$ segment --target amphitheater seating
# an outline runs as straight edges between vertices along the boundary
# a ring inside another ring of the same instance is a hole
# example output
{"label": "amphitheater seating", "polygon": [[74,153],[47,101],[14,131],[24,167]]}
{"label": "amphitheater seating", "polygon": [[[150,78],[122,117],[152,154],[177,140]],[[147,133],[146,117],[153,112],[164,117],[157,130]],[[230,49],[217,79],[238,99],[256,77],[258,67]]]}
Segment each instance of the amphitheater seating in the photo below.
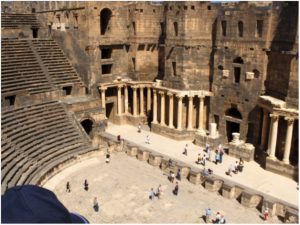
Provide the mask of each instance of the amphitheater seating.
{"label": "amphitheater seating", "polygon": [[32,40],[32,42],[41,59],[43,64],[47,70],[53,83],[57,85],[64,85],[77,83],[79,84],[83,84],[79,76],[69,62],[63,52],[55,41],[51,40]]}
{"label": "amphitheater seating", "polygon": [[2,111],[1,126],[2,124],[1,139],[1,167],[2,173],[1,177],[2,189],[2,194],[9,187],[17,185],[32,183],[33,184],[37,183],[40,177],[56,166],[83,153],[90,152],[92,148],[88,139],[76,126],[69,117],[63,105],[57,101],[48,102],[24,107],[8,111]]}
{"label": "amphitheater seating", "polygon": [[13,93],[25,90],[29,92],[29,94],[34,94],[44,92],[53,91],[51,84],[43,72],[41,67],[34,53],[31,48],[29,43],[25,40],[6,40],[2,39],[2,47],[1,54],[2,58],[1,63],[1,74],[2,72],[1,80],[2,94]]}
{"label": "amphitheater seating", "polygon": [[33,28],[37,28],[40,26],[36,17],[34,14],[12,14],[2,13],[1,16],[1,24],[2,28],[10,28],[10,29],[14,28],[18,28],[25,25],[29,25]]}

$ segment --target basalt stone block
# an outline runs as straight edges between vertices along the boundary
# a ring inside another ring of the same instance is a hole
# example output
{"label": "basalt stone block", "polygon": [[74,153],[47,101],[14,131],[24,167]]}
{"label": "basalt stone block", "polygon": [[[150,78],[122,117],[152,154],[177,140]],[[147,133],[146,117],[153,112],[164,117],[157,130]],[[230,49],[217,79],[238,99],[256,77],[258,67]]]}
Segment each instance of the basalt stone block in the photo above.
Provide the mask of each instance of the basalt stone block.
{"label": "basalt stone block", "polygon": [[150,152],[146,150],[140,149],[139,148],[137,156],[138,160],[143,161],[147,161],[149,158]]}
{"label": "basalt stone block", "polygon": [[201,175],[201,171],[195,170],[191,169],[193,170],[190,170],[189,181],[194,184],[196,185],[201,184],[205,181],[205,178]]}
{"label": "basalt stone block", "polygon": [[154,153],[150,153],[149,158],[149,164],[153,166],[160,166],[162,160],[162,156]]}
{"label": "basalt stone block", "polygon": [[223,180],[211,178],[212,177],[208,177],[207,179],[206,177],[205,184],[205,189],[206,189],[210,191],[219,191],[221,189],[224,182]]}
{"label": "basalt stone block", "polygon": [[235,186],[234,197],[236,199],[240,198],[244,190],[244,189],[238,186]]}
{"label": "basalt stone block", "polygon": [[235,198],[235,188],[234,184],[224,183],[223,182],[222,189],[222,196],[226,198],[231,199]]}
{"label": "basalt stone block", "polygon": [[263,197],[259,195],[246,192],[247,191],[243,191],[241,199],[241,204],[246,207],[251,208],[255,208],[260,205],[263,200]]}
{"label": "basalt stone block", "polygon": [[299,223],[299,219],[298,210],[293,208],[287,207],[286,210],[286,212],[284,220],[285,223],[290,223],[297,224]]}
{"label": "basalt stone block", "polygon": [[182,178],[187,178],[189,176],[191,168],[190,170],[190,167],[184,164],[178,164],[178,169],[180,169],[181,174],[180,172]]}
{"label": "basalt stone block", "polygon": [[134,147],[130,147],[128,148],[126,153],[128,153],[126,154],[133,157],[137,156],[138,148],[133,146]]}
{"label": "basalt stone block", "polygon": [[161,170],[166,170],[168,167],[169,163],[169,159],[165,158],[163,158],[162,157],[160,166]]}
{"label": "basalt stone block", "polygon": [[276,211],[275,209],[276,215],[276,216],[280,216],[284,218],[286,214],[286,206],[280,203],[277,203],[276,206]]}

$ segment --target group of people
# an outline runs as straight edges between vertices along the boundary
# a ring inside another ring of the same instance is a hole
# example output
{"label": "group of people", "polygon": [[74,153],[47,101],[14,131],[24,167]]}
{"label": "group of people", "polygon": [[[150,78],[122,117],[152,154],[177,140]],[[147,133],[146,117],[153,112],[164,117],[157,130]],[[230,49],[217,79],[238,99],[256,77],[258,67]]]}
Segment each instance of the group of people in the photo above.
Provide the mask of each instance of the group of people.
{"label": "group of people", "polygon": [[219,212],[217,212],[214,219],[212,219],[212,210],[210,208],[206,208],[205,211],[205,222],[208,223],[220,224],[224,224],[226,223],[226,219],[225,219],[224,215]]}
{"label": "group of people", "polygon": [[161,183],[156,190],[156,192],[155,192],[152,187],[150,191],[149,198],[150,200],[154,200],[154,199],[156,196],[159,200],[162,192],[161,187]]}
{"label": "group of people", "polygon": [[238,172],[242,172],[243,171],[244,163],[243,159],[241,157],[240,160],[235,162],[234,164],[230,164],[227,172],[226,173],[227,175],[232,176],[232,173],[237,174]]}

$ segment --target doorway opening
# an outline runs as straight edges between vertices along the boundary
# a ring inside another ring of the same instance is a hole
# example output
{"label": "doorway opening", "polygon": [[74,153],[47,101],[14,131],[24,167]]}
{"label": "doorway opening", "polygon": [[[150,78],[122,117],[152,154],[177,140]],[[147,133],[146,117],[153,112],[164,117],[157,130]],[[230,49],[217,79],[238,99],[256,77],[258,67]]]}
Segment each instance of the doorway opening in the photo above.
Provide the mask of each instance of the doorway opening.
{"label": "doorway opening", "polygon": [[232,133],[236,132],[239,133],[240,129],[240,124],[235,122],[227,121],[226,122],[226,129],[228,142],[232,141],[233,138]]}
{"label": "doorway opening", "polygon": [[81,120],[81,124],[87,134],[90,136],[92,132],[93,128],[93,121],[90,120],[90,119],[86,119],[82,121]]}

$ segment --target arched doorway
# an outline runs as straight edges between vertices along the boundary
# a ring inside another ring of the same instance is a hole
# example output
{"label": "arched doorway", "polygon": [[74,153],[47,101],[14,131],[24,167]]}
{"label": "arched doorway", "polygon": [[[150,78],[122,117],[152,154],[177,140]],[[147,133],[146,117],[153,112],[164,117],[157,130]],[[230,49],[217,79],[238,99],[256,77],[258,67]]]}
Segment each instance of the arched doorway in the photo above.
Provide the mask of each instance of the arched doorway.
{"label": "arched doorway", "polygon": [[227,138],[229,142],[231,141],[233,137],[232,138],[232,133],[236,132],[239,133],[240,131],[240,123],[242,119],[242,115],[241,114],[238,110],[237,108],[233,107],[229,109],[225,112],[226,118],[226,128]]}
{"label": "arched doorway", "polygon": [[112,11],[110,9],[106,8],[105,7],[102,11],[101,9],[100,18],[100,27],[101,35],[104,35],[109,28],[108,26],[112,15]]}
{"label": "arched doorway", "polygon": [[83,119],[85,120],[81,121],[81,124],[87,134],[87,135],[91,136],[93,129],[93,121],[89,119]]}

